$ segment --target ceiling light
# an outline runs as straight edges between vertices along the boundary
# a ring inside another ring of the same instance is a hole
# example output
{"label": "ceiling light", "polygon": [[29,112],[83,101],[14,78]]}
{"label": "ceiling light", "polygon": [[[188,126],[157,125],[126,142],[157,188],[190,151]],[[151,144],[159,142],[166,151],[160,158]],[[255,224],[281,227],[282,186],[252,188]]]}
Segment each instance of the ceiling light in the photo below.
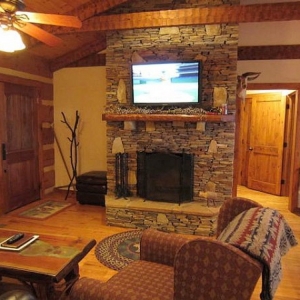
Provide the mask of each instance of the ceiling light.
{"label": "ceiling light", "polygon": [[9,26],[9,27],[4,28],[0,25],[0,51],[8,52],[12,52],[24,49],[25,48],[25,44],[24,44],[20,35],[15,29]]}

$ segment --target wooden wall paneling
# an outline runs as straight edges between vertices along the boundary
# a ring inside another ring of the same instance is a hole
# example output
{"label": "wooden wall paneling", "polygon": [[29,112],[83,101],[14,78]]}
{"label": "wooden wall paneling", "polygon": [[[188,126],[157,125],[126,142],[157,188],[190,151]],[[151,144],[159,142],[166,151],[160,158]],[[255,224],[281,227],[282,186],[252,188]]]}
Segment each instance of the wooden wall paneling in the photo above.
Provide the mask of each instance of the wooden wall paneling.
{"label": "wooden wall paneling", "polygon": [[270,60],[293,59],[300,59],[300,45],[275,45],[270,46],[242,46],[238,47],[238,60]]}
{"label": "wooden wall paneling", "polygon": [[2,145],[7,143],[6,135],[6,125],[4,115],[5,115],[6,107],[6,103],[4,91],[4,83],[0,81],[0,111],[1,115],[0,122],[0,143],[1,151],[0,156],[1,154],[0,161],[0,214],[3,214],[6,210],[6,203],[5,201],[7,197],[7,185],[6,166],[6,162],[7,161],[3,160],[2,153]]}

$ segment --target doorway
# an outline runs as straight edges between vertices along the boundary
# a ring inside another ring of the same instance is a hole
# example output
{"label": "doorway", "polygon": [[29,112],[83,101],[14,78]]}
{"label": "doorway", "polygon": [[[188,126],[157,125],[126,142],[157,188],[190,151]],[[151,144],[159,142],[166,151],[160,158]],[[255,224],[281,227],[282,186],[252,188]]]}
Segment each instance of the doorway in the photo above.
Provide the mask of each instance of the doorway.
{"label": "doorway", "polygon": [[2,119],[0,124],[1,140],[1,167],[0,184],[2,188],[0,193],[1,199],[1,207],[4,213],[8,212],[32,202],[40,198],[39,176],[38,143],[37,108],[37,88],[7,83],[1,83],[0,88],[0,92],[2,115]]}
{"label": "doorway", "polygon": [[[299,129],[297,123],[297,116],[299,113],[299,105],[297,91],[278,91],[248,91],[246,101],[237,104],[236,159],[235,174],[237,184],[259,191],[275,195],[290,197],[290,207],[292,211],[297,205],[297,197],[299,177],[299,167],[295,166],[296,149],[297,137],[299,140]],[[296,169],[295,173],[297,176],[291,176],[295,167]]]}

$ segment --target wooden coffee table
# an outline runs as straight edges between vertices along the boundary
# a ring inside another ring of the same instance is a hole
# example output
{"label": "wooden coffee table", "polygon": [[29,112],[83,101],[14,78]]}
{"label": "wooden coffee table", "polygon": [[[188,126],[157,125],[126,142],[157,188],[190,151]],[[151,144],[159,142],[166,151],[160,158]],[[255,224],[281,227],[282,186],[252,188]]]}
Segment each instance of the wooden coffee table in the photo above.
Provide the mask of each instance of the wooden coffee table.
{"label": "wooden coffee table", "polygon": [[[71,285],[79,276],[79,268],[78,264],[95,245],[96,241],[94,239],[90,240],[84,238],[72,236],[52,235],[41,234],[34,232],[39,235],[39,239],[34,242],[22,250],[17,252],[14,251],[0,250],[0,276],[14,278],[24,283],[30,284],[33,288],[39,299],[55,299],[54,292],[54,285],[63,281],[65,289],[68,289]],[[0,229],[0,243],[12,235],[16,234],[16,231]]]}

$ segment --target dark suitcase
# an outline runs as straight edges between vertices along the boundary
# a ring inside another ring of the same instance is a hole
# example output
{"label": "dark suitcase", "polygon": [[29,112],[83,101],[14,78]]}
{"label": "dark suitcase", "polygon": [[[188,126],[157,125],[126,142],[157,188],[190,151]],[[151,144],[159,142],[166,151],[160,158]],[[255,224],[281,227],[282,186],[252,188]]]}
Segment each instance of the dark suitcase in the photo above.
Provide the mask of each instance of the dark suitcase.
{"label": "dark suitcase", "polygon": [[107,185],[105,184],[98,184],[100,185],[95,184],[91,184],[77,183],[76,186],[77,191],[85,191],[89,192],[94,193],[106,194],[107,190]]}
{"label": "dark suitcase", "polygon": [[77,191],[76,195],[77,197],[77,201],[81,204],[86,204],[99,205],[104,207],[105,205],[105,195],[103,194],[92,193],[86,192]]}
{"label": "dark suitcase", "polygon": [[103,171],[89,171],[91,172],[84,173],[76,177],[76,187],[77,191],[76,195],[77,201],[81,204],[93,204],[98,205],[105,206],[105,196],[107,192],[107,178],[106,176],[107,172]]}
{"label": "dark suitcase", "polygon": [[77,183],[92,184],[106,184],[107,182],[107,172],[105,171],[89,171],[91,172],[84,173],[78,176],[77,175],[76,181]]}

